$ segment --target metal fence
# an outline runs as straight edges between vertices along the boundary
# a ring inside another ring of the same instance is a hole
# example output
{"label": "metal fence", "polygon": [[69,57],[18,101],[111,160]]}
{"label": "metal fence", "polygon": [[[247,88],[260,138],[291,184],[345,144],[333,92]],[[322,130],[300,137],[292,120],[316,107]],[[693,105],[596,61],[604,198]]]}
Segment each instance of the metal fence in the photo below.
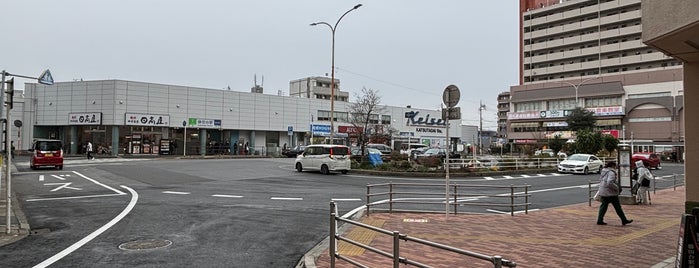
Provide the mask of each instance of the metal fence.
{"label": "metal fence", "polygon": [[495,207],[504,207],[509,208],[509,212],[513,216],[516,208],[523,207],[526,215],[530,204],[529,199],[531,195],[528,191],[530,185],[522,185],[518,186],[512,185],[507,186],[495,185],[475,185],[451,184],[447,187],[443,184],[409,183],[390,183],[372,184],[367,185],[366,198],[366,212],[368,216],[372,210],[378,210],[382,207],[390,213],[395,212],[446,212],[447,208],[451,208],[449,212],[455,214],[459,214],[459,207],[466,206]]}
{"label": "metal fence", "polygon": [[[475,252],[464,250],[449,246],[410,236],[406,234],[402,234],[396,231],[390,231],[359,222],[339,217],[335,202],[330,202],[331,211],[330,220],[330,241],[329,245],[330,261],[330,267],[335,268],[336,260],[339,259],[350,263],[358,267],[368,267],[358,261],[342,255],[337,251],[338,247],[338,241],[346,242],[352,245],[377,254],[383,257],[391,259],[394,268],[400,267],[400,264],[410,265],[418,267],[432,267],[428,265],[408,258],[408,257],[401,255],[401,247],[405,248],[401,241],[417,243],[418,244],[462,255],[466,258],[474,258],[492,263],[494,268],[507,267],[517,267],[514,261],[507,260],[498,255],[490,256]],[[364,228],[383,235],[391,236],[393,240],[391,253],[362,243],[343,236],[338,231],[338,223],[344,223],[353,225],[360,228]]]}

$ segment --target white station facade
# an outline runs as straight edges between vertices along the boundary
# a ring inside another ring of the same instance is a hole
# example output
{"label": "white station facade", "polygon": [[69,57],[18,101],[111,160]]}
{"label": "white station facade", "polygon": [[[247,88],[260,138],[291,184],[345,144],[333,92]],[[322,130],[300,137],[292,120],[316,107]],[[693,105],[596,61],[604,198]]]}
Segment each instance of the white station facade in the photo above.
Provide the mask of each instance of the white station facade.
{"label": "white station facade", "polygon": [[[34,138],[47,138],[63,140],[66,154],[83,154],[86,141],[91,141],[98,153],[114,155],[120,154],[151,155],[167,154],[188,155],[238,154],[277,155],[282,147],[325,142],[330,133],[330,100],[275,95],[121,80],[57,82],[51,86],[26,82],[23,96],[16,96],[11,118],[21,121],[21,128],[11,124],[11,135],[17,149],[26,150]],[[347,122],[351,103],[336,101],[335,106],[335,136],[342,138],[338,142],[354,146],[353,134],[360,131],[385,134],[384,143],[398,147],[396,143],[419,142],[435,147],[445,147],[447,123],[441,119],[441,111],[389,106],[382,106],[380,114],[371,115],[373,128],[369,130],[358,129]],[[459,142],[462,124],[453,121],[448,130],[453,142]],[[439,94],[435,94],[435,105],[440,102]]]}

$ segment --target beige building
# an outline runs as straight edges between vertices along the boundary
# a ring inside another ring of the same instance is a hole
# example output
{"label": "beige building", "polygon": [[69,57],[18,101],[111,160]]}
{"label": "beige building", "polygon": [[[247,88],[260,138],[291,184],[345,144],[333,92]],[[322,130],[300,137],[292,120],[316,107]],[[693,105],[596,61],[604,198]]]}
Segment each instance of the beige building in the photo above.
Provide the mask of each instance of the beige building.
{"label": "beige building", "polygon": [[[295,97],[331,100],[331,78],[325,77],[309,77],[296,80],[290,81],[290,89],[289,87],[290,96]],[[335,101],[349,102],[349,93],[345,91],[341,91],[340,83],[339,79],[335,79]]]}
{"label": "beige building", "polygon": [[[665,54],[682,61],[685,75],[683,81],[685,92],[684,98],[685,114],[690,117],[699,114],[699,106],[692,105],[699,103],[699,1],[691,0],[667,0],[661,1],[643,0],[643,22],[645,26],[643,32],[643,42],[648,45],[661,51]],[[686,130],[686,140],[684,141],[686,149],[685,180],[686,188],[686,212],[690,214],[691,208],[699,206],[699,165],[694,165],[699,155],[699,125],[690,120],[683,123]]]}
{"label": "beige building", "polygon": [[574,134],[569,131],[564,119],[573,108],[580,107],[595,112],[597,119],[597,129],[623,140],[633,142],[635,151],[651,151],[682,156],[684,140],[683,73],[682,62],[644,44],[641,39],[643,30],[641,0],[574,0],[568,1],[520,0],[520,51],[520,84],[511,87],[509,111],[507,115],[507,138],[523,153],[544,146],[549,139],[557,135],[574,140]]}

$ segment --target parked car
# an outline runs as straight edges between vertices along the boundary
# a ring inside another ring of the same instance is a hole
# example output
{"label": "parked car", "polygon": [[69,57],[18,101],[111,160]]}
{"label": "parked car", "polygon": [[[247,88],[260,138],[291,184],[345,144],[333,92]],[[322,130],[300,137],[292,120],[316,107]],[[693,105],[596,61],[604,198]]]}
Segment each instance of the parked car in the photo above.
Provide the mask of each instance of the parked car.
{"label": "parked car", "polygon": [[400,150],[401,155],[402,154],[411,155],[414,150],[422,148],[427,148],[428,146],[424,144],[416,143],[413,143],[404,145],[405,147],[405,149]]}
{"label": "parked car", "polygon": [[566,159],[562,161],[558,164],[558,172],[565,173],[573,173],[588,174],[592,172],[600,173],[603,168],[604,164],[599,158],[593,155],[589,154],[573,154]]}
{"label": "parked car", "polygon": [[[369,154],[379,154],[383,162],[387,162],[391,160],[391,156],[386,154],[382,154],[378,149],[365,147],[365,155],[368,157]],[[361,148],[359,147],[352,147],[351,150],[351,159],[355,160],[356,161],[361,162],[362,158],[361,153]]]}
{"label": "parked car", "polygon": [[[431,148],[423,152],[420,156],[419,154],[417,158],[433,157],[446,158],[447,149],[435,148]],[[448,156],[451,158],[460,158],[460,154],[452,153]]]}
{"label": "parked car", "polygon": [[639,160],[641,160],[646,168],[653,169],[661,169],[661,166],[660,159],[658,155],[654,153],[635,153],[632,155],[631,168],[635,168],[635,162]]}
{"label": "parked car", "polygon": [[431,148],[428,147],[422,147],[424,148],[419,148],[415,149],[410,152],[410,158],[413,159],[417,159],[419,155],[423,154],[423,153]]}
{"label": "parked car", "polygon": [[384,144],[368,144],[364,147],[369,148],[373,148],[378,150],[383,154],[385,154],[390,155],[392,152],[392,148]]}
{"label": "parked car", "polygon": [[35,139],[33,142],[32,147],[27,151],[31,152],[30,163],[30,168],[35,169],[46,166],[52,166],[60,170],[63,169],[64,160],[63,145],[62,140],[42,139]]}
{"label": "parked car", "polygon": [[345,175],[351,168],[350,151],[349,147],[342,145],[318,144],[320,145],[308,145],[303,152],[297,156],[295,163],[295,167],[298,172],[302,172],[304,170],[318,170],[323,174],[328,174],[331,172],[340,172]]}
{"label": "parked car", "polygon": [[284,150],[283,149],[282,154],[288,157],[296,157],[303,152],[306,148],[306,146],[303,146],[299,145],[290,149]]}

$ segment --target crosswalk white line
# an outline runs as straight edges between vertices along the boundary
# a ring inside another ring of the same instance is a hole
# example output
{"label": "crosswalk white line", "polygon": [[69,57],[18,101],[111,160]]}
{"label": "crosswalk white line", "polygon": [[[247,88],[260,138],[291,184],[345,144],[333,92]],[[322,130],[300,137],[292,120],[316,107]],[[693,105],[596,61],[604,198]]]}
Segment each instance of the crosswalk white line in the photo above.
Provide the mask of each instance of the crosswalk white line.
{"label": "crosswalk white line", "polygon": [[274,200],[279,200],[296,201],[300,201],[304,199],[302,198],[297,198],[281,197],[272,197],[269,199]]}
{"label": "crosswalk white line", "polygon": [[191,193],[187,192],[183,192],[169,191],[168,191],[164,191],[161,193],[168,194],[184,195],[187,195]]}
{"label": "crosswalk white line", "polygon": [[243,198],[243,196],[233,195],[227,195],[219,194],[215,194],[211,196],[216,197],[234,198]]}

